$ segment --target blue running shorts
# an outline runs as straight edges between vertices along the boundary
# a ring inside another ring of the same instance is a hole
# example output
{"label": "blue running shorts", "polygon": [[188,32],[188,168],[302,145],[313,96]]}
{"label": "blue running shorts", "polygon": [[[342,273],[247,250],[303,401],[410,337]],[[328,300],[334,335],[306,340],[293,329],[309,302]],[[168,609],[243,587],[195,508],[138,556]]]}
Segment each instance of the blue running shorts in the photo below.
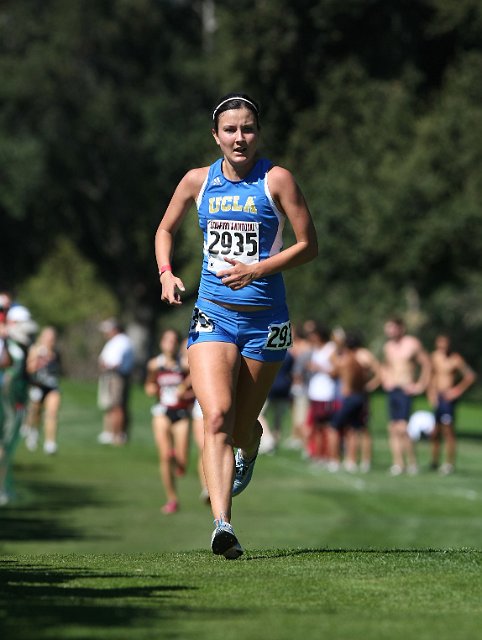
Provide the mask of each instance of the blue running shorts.
{"label": "blue running shorts", "polygon": [[219,305],[201,298],[196,302],[191,319],[187,347],[202,342],[226,342],[235,344],[243,356],[263,362],[279,362],[284,360],[287,348],[292,345],[291,327],[286,305],[259,311],[238,311],[225,308]]}
{"label": "blue running shorts", "polygon": [[389,421],[408,421],[411,411],[412,401],[412,397],[405,393],[400,387],[397,387],[388,392],[388,405]]}
{"label": "blue running shorts", "polygon": [[367,397],[365,393],[354,393],[342,398],[340,409],[335,412],[329,423],[337,430],[341,430],[345,427],[350,427],[359,430],[367,426]]}
{"label": "blue running shorts", "polygon": [[455,411],[456,401],[449,401],[445,400],[441,394],[438,397],[438,403],[435,412],[434,411],[436,422],[439,424],[449,425],[454,423],[455,415]]}

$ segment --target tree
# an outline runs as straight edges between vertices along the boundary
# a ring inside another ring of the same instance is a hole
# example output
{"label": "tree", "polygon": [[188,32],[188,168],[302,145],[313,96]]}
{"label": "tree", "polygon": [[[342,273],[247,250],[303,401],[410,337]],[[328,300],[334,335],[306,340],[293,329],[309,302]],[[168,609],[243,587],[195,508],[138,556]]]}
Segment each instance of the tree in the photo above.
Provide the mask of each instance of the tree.
{"label": "tree", "polygon": [[[16,2],[6,0],[0,10],[0,244],[3,284],[19,286],[55,249],[57,238],[68,236],[81,255],[94,264],[99,278],[113,290],[124,315],[154,329],[156,316],[185,323],[189,305],[175,313],[158,305],[159,287],[153,252],[153,235],[171,193],[183,173],[192,166],[211,162],[216,153],[208,134],[210,111],[217,97],[227,91],[246,90],[261,102],[266,154],[294,171],[308,198],[320,237],[320,259],[285,275],[295,317],[317,314],[326,321],[361,326],[374,337],[386,313],[395,310],[410,314],[429,337],[432,327],[424,319],[450,324],[458,334],[480,340],[480,308],[475,295],[479,281],[481,246],[476,230],[480,223],[480,130],[482,8],[478,0],[417,0],[401,3],[366,0],[341,3],[336,0],[247,0],[241,5],[233,0],[131,0]],[[200,238],[194,211],[191,220],[180,231],[173,260],[176,269],[188,283],[188,300],[195,295],[200,259]]]}
{"label": "tree", "polygon": [[126,315],[146,321],[152,320],[158,281],[153,252],[153,236],[163,208],[181,173],[205,153],[206,144],[198,133],[206,128],[206,86],[200,68],[202,41],[199,15],[190,8],[179,4],[132,0],[92,3],[51,0],[44,2],[5,3],[1,11],[3,44],[0,63],[6,81],[0,89],[3,107],[0,118],[0,136],[5,163],[3,187],[0,192],[2,252],[5,263],[4,279],[20,281],[52,248],[58,235],[66,235],[96,266],[100,277],[116,294]]}

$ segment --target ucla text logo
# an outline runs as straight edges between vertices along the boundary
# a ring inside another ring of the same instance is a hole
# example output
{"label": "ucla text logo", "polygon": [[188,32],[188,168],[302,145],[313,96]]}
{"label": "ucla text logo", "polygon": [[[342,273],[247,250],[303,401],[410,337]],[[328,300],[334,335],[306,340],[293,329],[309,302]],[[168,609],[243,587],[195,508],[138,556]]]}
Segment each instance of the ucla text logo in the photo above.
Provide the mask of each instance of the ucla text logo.
{"label": "ucla text logo", "polygon": [[241,211],[249,213],[258,213],[255,204],[255,199],[253,196],[249,196],[244,203],[240,203],[240,196],[218,196],[209,198],[209,213],[214,214],[220,211],[224,212],[231,211]]}

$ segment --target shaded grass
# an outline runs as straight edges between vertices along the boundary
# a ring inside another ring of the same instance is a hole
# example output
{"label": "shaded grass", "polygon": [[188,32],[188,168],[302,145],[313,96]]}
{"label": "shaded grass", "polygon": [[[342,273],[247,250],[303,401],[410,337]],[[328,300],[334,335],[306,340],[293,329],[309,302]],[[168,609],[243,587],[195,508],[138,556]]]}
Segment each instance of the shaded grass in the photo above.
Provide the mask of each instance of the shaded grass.
{"label": "shaded grass", "polygon": [[351,550],[284,549],[252,552],[236,563],[221,561],[205,551],[163,554],[73,555],[23,556],[17,559],[5,558],[0,562],[3,580],[0,589],[0,604],[11,612],[4,629],[8,637],[26,640],[33,638],[153,638],[239,638],[319,638],[326,634],[333,638],[406,638],[416,634],[420,638],[476,638],[482,621],[481,553],[477,551],[392,550],[382,551]]}

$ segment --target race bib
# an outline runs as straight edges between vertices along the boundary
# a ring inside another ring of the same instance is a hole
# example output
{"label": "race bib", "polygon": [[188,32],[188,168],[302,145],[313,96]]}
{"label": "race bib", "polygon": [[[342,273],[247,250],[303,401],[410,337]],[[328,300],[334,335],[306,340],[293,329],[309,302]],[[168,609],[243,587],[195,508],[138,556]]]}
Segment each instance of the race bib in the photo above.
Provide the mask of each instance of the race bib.
{"label": "race bib", "polygon": [[208,269],[215,273],[230,266],[225,260],[225,258],[233,259],[241,262],[245,264],[250,264],[259,262],[259,222],[250,222],[218,220],[209,220],[207,227],[207,237],[206,248],[208,255]]}
{"label": "race bib", "polygon": [[160,393],[159,400],[160,398],[160,404],[167,407],[176,405],[178,402],[178,385],[169,385],[161,388]]}
{"label": "race bib", "polygon": [[29,390],[29,399],[33,402],[38,403],[36,402],[41,402],[43,396],[43,392],[41,388],[33,386],[31,386]]}
{"label": "race bib", "polygon": [[292,338],[290,321],[279,324],[271,324],[269,327],[269,332],[264,348],[268,350],[281,350],[286,349],[292,346]]}

